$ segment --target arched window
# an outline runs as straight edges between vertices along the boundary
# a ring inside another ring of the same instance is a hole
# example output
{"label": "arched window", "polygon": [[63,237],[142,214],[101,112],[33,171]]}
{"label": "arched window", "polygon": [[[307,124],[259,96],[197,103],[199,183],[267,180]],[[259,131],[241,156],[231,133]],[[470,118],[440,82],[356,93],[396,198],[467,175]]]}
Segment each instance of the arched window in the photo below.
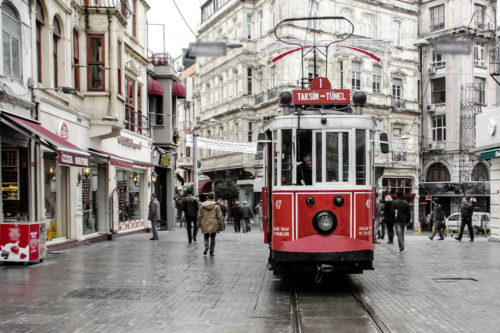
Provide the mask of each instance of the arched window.
{"label": "arched window", "polygon": [[490,178],[488,169],[485,164],[481,162],[481,163],[476,164],[473,169],[471,175],[471,180],[474,181],[489,181]]}
{"label": "arched window", "polygon": [[61,38],[61,31],[60,26],[58,21],[55,17],[53,23],[53,57],[54,79],[54,87],[58,87],[58,57],[59,41]]}
{"label": "arched window", "polygon": [[80,89],[80,75],[79,48],[79,37],[78,32],[75,28],[73,31],[73,64],[74,84],[74,88],[79,91]]}
{"label": "arched window", "polygon": [[41,34],[44,23],[45,22],[43,10],[41,5],[39,1],[36,4],[36,43],[37,65],[37,70],[38,82],[42,82],[42,47]]}
{"label": "arched window", "polygon": [[427,182],[429,182],[450,181],[450,175],[448,169],[441,163],[435,163],[428,169],[426,179]]}
{"label": "arched window", "polygon": [[20,47],[21,35],[19,18],[16,12],[12,6],[5,2],[2,3],[2,20],[3,42],[3,73],[19,79],[21,77],[20,60],[20,54],[21,56]]}

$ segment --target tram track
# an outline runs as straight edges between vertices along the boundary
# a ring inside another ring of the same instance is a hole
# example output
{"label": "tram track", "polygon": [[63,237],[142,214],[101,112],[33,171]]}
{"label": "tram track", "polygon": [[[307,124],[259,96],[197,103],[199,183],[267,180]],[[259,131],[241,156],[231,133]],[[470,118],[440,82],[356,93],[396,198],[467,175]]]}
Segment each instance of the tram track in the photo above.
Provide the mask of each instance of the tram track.
{"label": "tram track", "polygon": [[[334,284],[327,280],[318,288],[313,279],[297,281],[295,276],[289,277],[289,293],[292,327],[292,332],[297,333],[326,330],[336,332],[350,332],[349,322],[354,323],[358,328],[360,324],[366,326],[367,331],[387,333],[391,332],[366,301],[364,300],[358,287],[354,285],[348,276],[335,277]],[[318,327],[319,323],[323,323],[324,327]],[[300,303],[302,297],[304,304]]]}

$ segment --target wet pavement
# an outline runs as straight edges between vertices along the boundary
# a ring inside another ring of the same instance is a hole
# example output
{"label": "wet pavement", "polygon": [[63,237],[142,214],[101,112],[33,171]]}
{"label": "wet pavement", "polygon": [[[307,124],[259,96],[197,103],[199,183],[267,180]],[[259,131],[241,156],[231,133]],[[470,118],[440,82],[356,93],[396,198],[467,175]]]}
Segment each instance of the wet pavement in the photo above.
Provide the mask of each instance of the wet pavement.
{"label": "wet pavement", "polygon": [[[0,265],[0,332],[293,332],[293,323],[289,282],[277,278],[265,267],[268,250],[257,227],[247,234],[234,234],[228,225],[228,232],[218,233],[215,257],[203,256],[203,240],[200,234],[196,243],[188,244],[185,228],[160,233],[160,241],[149,241],[150,234],[135,234],[108,241],[49,254],[43,263],[30,265]],[[461,243],[449,237],[443,241],[430,241],[426,235],[419,236],[410,231],[406,235],[406,251],[398,254],[397,244],[376,244],[375,270],[339,279],[326,278],[320,287],[302,280],[296,286],[298,312],[304,332],[376,332],[372,321],[352,298],[352,292],[366,308],[383,332],[498,332],[500,324],[500,243],[487,242],[483,236],[471,244],[466,236]],[[336,284],[348,285],[344,290]]]}

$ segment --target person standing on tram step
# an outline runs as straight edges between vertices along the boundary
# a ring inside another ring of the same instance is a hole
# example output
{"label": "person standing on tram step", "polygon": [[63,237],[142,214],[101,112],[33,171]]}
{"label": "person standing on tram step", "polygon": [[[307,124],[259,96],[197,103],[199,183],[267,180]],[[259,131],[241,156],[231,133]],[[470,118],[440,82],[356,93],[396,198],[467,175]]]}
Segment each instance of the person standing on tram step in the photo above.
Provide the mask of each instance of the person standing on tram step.
{"label": "person standing on tram step", "polygon": [[210,256],[214,256],[215,243],[216,233],[220,231],[224,231],[224,228],[222,220],[222,215],[220,207],[217,203],[213,201],[214,195],[211,191],[207,196],[207,200],[202,203],[198,211],[197,220],[197,228],[201,227],[201,231],[204,235],[204,244],[205,248],[203,253],[205,256],[210,249]]}
{"label": "person standing on tram step", "polygon": [[160,205],[157,199],[155,194],[153,192],[150,197],[151,200],[149,206],[148,218],[151,222],[152,228],[152,236],[149,240],[157,240],[159,239],[158,235],[157,226],[158,221],[160,221]]}
{"label": "person standing on tram step", "polygon": [[391,194],[387,194],[384,199],[384,223],[386,224],[388,237],[388,244],[393,244],[394,232],[394,221],[393,200]]}
{"label": "person standing on tram step", "polygon": [[409,205],[407,201],[403,199],[403,192],[397,192],[397,197],[393,204],[394,216],[394,220],[397,238],[398,238],[399,252],[404,252],[404,237],[405,227],[410,223],[411,219],[411,210]]}
{"label": "person standing on tram step", "polygon": [[249,206],[248,206],[246,201],[243,201],[243,205],[241,208],[241,220],[244,221],[242,228],[244,233],[251,231],[250,224],[250,218],[253,218],[253,214]]}
{"label": "person standing on tram step", "polygon": [[467,226],[469,231],[470,239],[471,242],[474,241],[474,231],[472,225],[473,206],[470,204],[465,196],[462,200],[461,214],[461,225],[458,237],[455,237],[456,240],[461,241],[464,231],[466,224]]}
{"label": "person standing on tram step", "polygon": [[240,221],[241,217],[241,208],[238,201],[235,201],[235,202],[231,209],[231,215],[233,219],[235,233],[239,233],[241,229]]}
{"label": "person standing on tram step", "polygon": [[191,243],[193,239],[196,242],[197,229],[196,224],[196,220],[198,212],[199,204],[197,199],[192,196],[193,192],[192,188],[187,188],[187,195],[182,201],[182,209],[184,213],[186,221],[187,232],[188,236],[188,242]]}
{"label": "person standing on tram step", "polygon": [[258,217],[259,221],[260,231],[263,232],[263,216],[262,201],[259,201],[259,202],[255,208],[254,211],[256,216]]}
{"label": "person standing on tram step", "polygon": [[380,243],[376,240],[380,238],[381,216],[383,209],[382,210],[383,203],[378,199],[379,195],[380,194],[376,193],[376,207],[374,229],[374,243]]}
{"label": "person standing on tram step", "polygon": [[304,155],[303,159],[303,163],[300,164],[297,168],[297,185],[312,185],[312,159],[311,154],[308,153]]}
{"label": "person standing on tram step", "polygon": [[438,198],[434,198],[433,201],[434,206],[432,214],[432,218],[434,229],[433,234],[429,237],[432,241],[437,232],[438,233],[439,233],[440,238],[437,240],[444,240],[444,237],[442,231],[441,225],[444,223],[445,219],[443,207],[439,204],[439,202]]}

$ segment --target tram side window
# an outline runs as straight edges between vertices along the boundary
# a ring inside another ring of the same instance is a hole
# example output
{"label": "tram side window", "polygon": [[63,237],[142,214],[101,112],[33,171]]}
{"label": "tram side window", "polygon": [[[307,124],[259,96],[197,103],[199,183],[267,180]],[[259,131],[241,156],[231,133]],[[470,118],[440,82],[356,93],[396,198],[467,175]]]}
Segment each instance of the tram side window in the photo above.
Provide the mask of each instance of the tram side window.
{"label": "tram side window", "polygon": [[274,131],[273,134],[273,159],[274,159],[272,164],[273,172],[273,186],[276,186],[277,184],[277,178],[278,158],[278,154],[279,152],[277,144],[278,137],[277,135],[277,131]]}
{"label": "tram side window", "polygon": [[316,152],[316,182],[322,182],[322,136],[322,132],[317,132],[316,135],[316,148],[315,146]]}
{"label": "tram side window", "polygon": [[297,146],[297,176],[296,185],[312,185],[312,169],[313,167],[310,161],[308,167],[304,159],[307,155],[310,159],[312,156],[312,130],[300,130],[299,132]]}
{"label": "tram side window", "polygon": [[349,181],[349,137],[348,133],[344,132],[343,134],[342,132],[342,147],[343,145],[342,151],[343,155],[342,160],[342,181],[347,182]]}
{"label": "tram side window", "polygon": [[366,130],[362,129],[356,129],[356,185],[366,185]]}
{"label": "tram side window", "polygon": [[326,135],[326,157],[325,155],[326,161],[326,182],[338,182],[338,172],[339,150],[339,133],[335,132],[327,132]]}
{"label": "tram side window", "polygon": [[283,129],[281,137],[281,185],[292,185],[292,170],[293,166],[292,159],[292,129]]}

